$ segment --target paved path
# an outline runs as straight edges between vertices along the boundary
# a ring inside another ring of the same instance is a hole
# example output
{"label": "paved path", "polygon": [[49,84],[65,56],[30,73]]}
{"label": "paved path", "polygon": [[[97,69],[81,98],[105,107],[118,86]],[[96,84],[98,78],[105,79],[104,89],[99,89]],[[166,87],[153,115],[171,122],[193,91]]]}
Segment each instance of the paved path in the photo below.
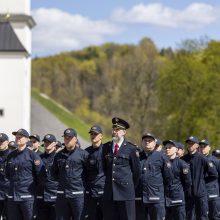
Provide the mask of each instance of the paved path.
{"label": "paved path", "polygon": [[[52,114],[44,107],[39,103],[33,99],[31,101],[31,132],[32,134],[36,133],[40,135],[41,138],[46,134],[50,133],[55,135],[57,139],[58,140],[62,142],[63,140],[62,136],[63,132],[67,127],[66,125],[65,125],[61,122]],[[78,135],[78,138],[82,148],[89,146],[89,143],[83,139]]]}

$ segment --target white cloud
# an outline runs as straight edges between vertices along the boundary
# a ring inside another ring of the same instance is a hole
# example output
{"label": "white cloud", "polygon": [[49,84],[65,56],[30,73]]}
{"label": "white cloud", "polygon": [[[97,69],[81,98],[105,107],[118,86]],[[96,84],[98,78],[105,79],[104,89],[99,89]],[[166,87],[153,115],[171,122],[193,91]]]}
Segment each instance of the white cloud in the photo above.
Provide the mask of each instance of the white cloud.
{"label": "white cloud", "polygon": [[186,8],[182,10],[179,10],[167,7],[159,3],[153,4],[140,4],[133,6],[130,10],[120,9],[115,10],[112,15],[112,19],[115,21],[130,24],[149,24],[154,26],[174,28],[186,28],[184,29],[199,28],[211,24],[217,21],[220,16],[220,9],[212,6],[208,4],[198,3],[194,3],[190,5]]}
{"label": "white cloud", "polygon": [[114,35],[122,31],[122,30],[115,25],[107,21],[94,21],[86,17],[79,15],[73,15],[55,8],[52,9],[40,8],[33,11],[32,14],[37,24],[37,25],[33,30],[33,54],[38,55],[46,55],[60,52],[70,50],[77,49],[93,44],[99,44],[104,42],[104,37],[107,36]]}

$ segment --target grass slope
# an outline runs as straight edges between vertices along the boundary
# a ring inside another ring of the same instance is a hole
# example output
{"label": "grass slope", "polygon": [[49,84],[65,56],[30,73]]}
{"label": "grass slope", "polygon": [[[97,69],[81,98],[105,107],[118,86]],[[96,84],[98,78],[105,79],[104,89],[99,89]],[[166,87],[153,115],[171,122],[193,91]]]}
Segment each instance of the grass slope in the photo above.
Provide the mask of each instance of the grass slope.
{"label": "grass slope", "polygon": [[76,116],[62,106],[57,103],[53,100],[47,96],[43,94],[41,94],[35,90],[32,90],[32,97],[45,107],[49,111],[64,124],[68,127],[72,127],[72,128],[76,129],[77,133],[84,139],[90,142],[88,132],[90,128],[90,126],[85,123]]}

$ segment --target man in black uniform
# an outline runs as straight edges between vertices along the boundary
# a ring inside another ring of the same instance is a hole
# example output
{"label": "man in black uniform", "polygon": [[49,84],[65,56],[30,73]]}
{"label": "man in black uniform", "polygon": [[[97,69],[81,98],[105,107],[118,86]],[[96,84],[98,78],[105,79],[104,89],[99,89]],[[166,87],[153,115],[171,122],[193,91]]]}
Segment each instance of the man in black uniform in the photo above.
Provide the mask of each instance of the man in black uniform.
{"label": "man in black uniform", "polygon": [[32,143],[32,150],[40,155],[43,153],[40,151],[40,144],[41,146],[40,141],[40,136],[36,134],[33,134],[32,136],[31,134],[29,138]]}
{"label": "man in black uniform", "polygon": [[40,220],[54,220],[56,219],[55,210],[55,203],[57,196],[57,192],[58,182],[53,179],[51,175],[51,170],[55,155],[56,151],[56,137],[52,134],[48,134],[44,136],[43,140],[44,144],[45,152],[40,155],[41,158],[43,163],[43,167],[40,173],[39,178],[39,182],[37,186],[37,219]]}
{"label": "man in black uniform", "polygon": [[172,140],[167,140],[162,142],[166,150],[167,155],[170,160],[171,165],[171,169],[173,173],[173,177],[172,182],[168,185],[165,184],[165,190],[166,212],[166,220],[185,220],[186,218],[185,203],[185,199],[184,192],[186,193],[190,193],[191,191],[191,176],[189,168],[189,166],[187,163],[176,156],[177,151],[178,147],[178,143]]}
{"label": "man in black uniform", "polygon": [[83,150],[76,146],[77,140],[77,134],[75,130],[71,128],[69,128],[64,131],[64,140],[65,148],[57,153],[54,159],[54,162],[52,166],[52,175],[54,179],[58,181],[58,187],[56,205],[56,216],[57,220],[70,220],[72,216],[74,220],[81,220],[83,213],[84,204],[85,170],[86,165],[88,156],[88,153],[84,150]]}
{"label": "man in black uniform", "polygon": [[[219,187],[218,178],[211,178],[208,176],[206,176],[205,178],[207,193],[208,193],[208,197],[209,215],[209,219],[215,219],[213,220],[220,219],[220,204]],[[216,157],[209,155],[211,148],[208,140],[204,139],[199,142],[199,148],[201,153],[208,159],[209,163],[212,163],[214,167],[215,166],[217,170],[219,175],[220,175],[220,162]]]}
{"label": "man in black uniform", "polygon": [[8,205],[8,220],[32,220],[34,212],[34,203],[36,190],[36,186],[37,178],[39,174],[42,167],[42,162],[38,154],[34,152],[27,147],[27,143],[29,139],[29,133],[24,129],[20,129],[17,131],[12,133],[15,137],[16,144],[18,145],[18,148],[10,153],[7,158],[6,175],[9,180]]}
{"label": "man in black uniform", "polygon": [[103,218],[103,194],[104,190],[105,176],[103,171],[102,158],[102,140],[103,136],[101,127],[97,125],[93,125],[95,126],[92,126],[89,132],[90,133],[90,137],[92,144],[93,145],[85,149],[89,154],[86,169],[86,184],[87,216],[88,214],[87,219],[92,220],[102,220]]}
{"label": "man in black uniform", "polygon": [[3,133],[0,133],[0,219],[6,220],[7,210],[7,196],[8,192],[9,182],[5,175],[6,160],[8,155],[10,152],[10,150],[8,148],[8,140],[9,140],[7,135]]}
{"label": "man in black uniform", "polygon": [[207,220],[208,218],[208,198],[206,186],[205,182],[205,178],[210,177],[208,178],[214,179],[218,178],[218,174],[215,166],[206,159],[202,154],[198,152],[199,142],[197,138],[193,136],[190,136],[186,141],[188,152],[189,153],[185,155],[180,159],[182,159],[188,163],[190,167],[192,182],[192,192],[191,196],[186,196],[186,214],[187,220]]}
{"label": "man in black uniform", "polygon": [[131,126],[124,120],[116,117],[112,119],[112,141],[107,143],[103,145],[103,166],[106,177],[106,180],[104,188],[104,220],[135,220],[135,189],[138,184],[140,176],[140,167],[139,156],[136,152],[136,146],[125,140],[126,130]]}

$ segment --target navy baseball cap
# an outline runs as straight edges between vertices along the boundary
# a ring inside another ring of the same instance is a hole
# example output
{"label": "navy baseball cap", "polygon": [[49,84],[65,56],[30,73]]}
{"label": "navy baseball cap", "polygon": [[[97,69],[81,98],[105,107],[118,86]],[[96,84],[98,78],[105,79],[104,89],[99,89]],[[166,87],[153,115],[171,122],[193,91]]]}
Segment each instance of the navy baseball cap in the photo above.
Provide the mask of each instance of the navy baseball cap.
{"label": "navy baseball cap", "polygon": [[150,133],[144,133],[142,136],[142,140],[147,137],[153,138],[155,141],[157,140],[154,134]]}
{"label": "navy baseball cap", "polygon": [[202,139],[199,143],[199,145],[210,145],[209,141],[206,139]]}
{"label": "navy baseball cap", "polygon": [[177,143],[175,141],[171,140],[167,140],[163,141],[163,143],[164,147],[166,144],[171,144],[175,146],[176,147],[177,147]]}
{"label": "navy baseball cap", "polygon": [[161,145],[162,143],[162,141],[160,139],[156,138],[156,145]]}
{"label": "navy baseball cap", "polygon": [[18,146],[15,141],[11,141],[8,143],[8,147],[12,149],[12,148],[15,149],[18,147]]}
{"label": "navy baseball cap", "polygon": [[43,141],[47,141],[53,143],[51,142],[56,142],[56,137],[52,134],[48,134],[44,136]]}
{"label": "navy baseball cap", "polygon": [[56,145],[58,148],[62,148],[63,145],[62,144],[59,140],[58,142],[57,140]]}
{"label": "navy baseball cap", "polygon": [[22,128],[17,131],[12,132],[13,135],[17,135],[18,134],[23,136],[29,138],[29,133],[24,129]]}
{"label": "navy baseball cap", "polygon": [[215,149],[214,151],[213,149],[212,155],[216,157],[220,157],[220,149]]}
{"label": "navy baseball cap", "polygon": [[33,143],[30,141],[29,140],[26,144],[27,147],[32,148],[33,147]]}
{"label": "navy baseball cap", "polygon": [[4,133],[0,133],[0,140],[1,142],[8,141],[9,140],[8,136]]}
{"label": "navy baseball cap", "polygon": [[117,128],[128,129],[130,126],[128,122],[120,118],[116,117],[112,118],[112,126],[113,128]]}
{"label": "navy baseball cap", "polygon": [[33,138],[37,140],[39,143],[40,141],[40,136],[36,134],[31,135],[29,137],[30,139]]}
{"label": "navy baseball cap", "polygon": [[180,143],[182,142],[177,142],[177,147],[178,149],[182,149],[183,151],[184,147],[184,144]]}
{"label": "navy baseball cap", "polygon": [[63,136],[62,137],[66,136],[71,137],[77,137],[77,132],[72,128],[67,128],[64,132]]}
{"label": "navy baseball cap", "polygon": [[102,130],[100,126],[99,125],[95,125],[91,127],[89,133],[90,133],[94,132],[98,134],[103,132],[102,131]]}
{"label": "navy baseball cap", "polygon": [[187,138],[185,142],[187,143],[190,142],[197,143],[198,145],[199,141],[196,137],[192,136],[191,136]]}

